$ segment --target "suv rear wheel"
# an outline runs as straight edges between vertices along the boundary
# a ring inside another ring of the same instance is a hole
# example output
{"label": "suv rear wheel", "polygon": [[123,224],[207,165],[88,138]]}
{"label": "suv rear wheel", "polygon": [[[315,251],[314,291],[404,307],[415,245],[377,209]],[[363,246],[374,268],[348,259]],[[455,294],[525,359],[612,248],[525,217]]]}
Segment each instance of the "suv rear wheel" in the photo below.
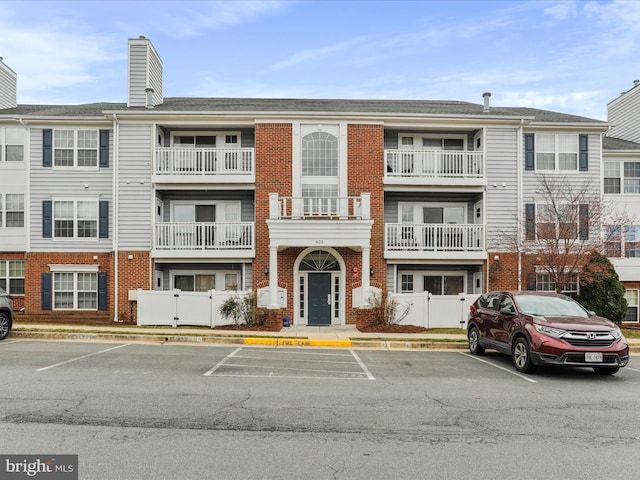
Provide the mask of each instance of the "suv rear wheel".
{"label": "suv rear wheel", "polygon": [[480,346],[479,339],[480,336],[477,327],[473,326],[475,327],[471,327],[468,333],[468,341],[470,353],[474,355],[484,355],[485,347]]}
{"label": "suv rear wheel", "polygon": [[4,313],[0,313],[0,340],[4,339],[8,334],[10,330],[11,326],[11,321],[8,316]]}
{"label": "suv rear wheel", "polygon": [[531,359],[530,348],[529,342],[523,337],[518,337],[515,341],[512,348],[512,355],[513,363],[517,371],[524,373],[532,373],[536,368]]}

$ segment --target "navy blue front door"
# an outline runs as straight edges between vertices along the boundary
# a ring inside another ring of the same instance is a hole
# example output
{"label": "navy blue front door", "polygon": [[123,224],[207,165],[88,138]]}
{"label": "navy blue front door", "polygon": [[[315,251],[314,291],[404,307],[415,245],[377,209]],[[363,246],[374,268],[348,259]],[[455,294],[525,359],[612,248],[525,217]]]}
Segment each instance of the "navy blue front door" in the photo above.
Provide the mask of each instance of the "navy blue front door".
{"label": "navy blue front door", "polygon": [[309,303],[308,310],[308,325],[331,325],[331,313],[332,309],[331,300],[331,273],[308,273],[308,283],[309,287],[308,298]]}

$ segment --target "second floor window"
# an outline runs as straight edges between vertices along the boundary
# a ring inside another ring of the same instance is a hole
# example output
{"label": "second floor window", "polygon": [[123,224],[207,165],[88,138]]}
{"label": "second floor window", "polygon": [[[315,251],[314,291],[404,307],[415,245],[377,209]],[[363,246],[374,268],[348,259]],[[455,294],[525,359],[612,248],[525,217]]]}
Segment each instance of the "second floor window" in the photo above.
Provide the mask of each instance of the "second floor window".
{"label": "second floor window", "polygon": [[640,194],[640,162],[611,162],[609,161],[604,163],[604,194]]}
{"label": "second floor window", "polygon": [[538,134],[536,137],[536,170],[549,170],[576,171],[578,167],[578,135],[560,135]]}
{"label": "second floor window", "polygon": [[21,127],[0,127],[0,162],[4,161],[9,162],[20,162],[24,161],[25,130]]}
{"label": "second floor window", "polygon": [[525,216],[526,220],[525,231],[527,240],[575,240],[573,239],[585,240],[589,239],[589,204],[569,205],[525,204]]}
{"label": "second floor window", "polygon": [[98,130],[53,130],[53,164],[57,167],[98,167]]}
{"label": "second floor window", "polygon": [[13,228],[20,227],[24,227],[24,194],[0,194],[0,227]]}
{"label": "second floor window", "polygon": [[98,234],[98,202],[94,201],[54,201],[53,208],[53,232],[55,238],[97,238]]}

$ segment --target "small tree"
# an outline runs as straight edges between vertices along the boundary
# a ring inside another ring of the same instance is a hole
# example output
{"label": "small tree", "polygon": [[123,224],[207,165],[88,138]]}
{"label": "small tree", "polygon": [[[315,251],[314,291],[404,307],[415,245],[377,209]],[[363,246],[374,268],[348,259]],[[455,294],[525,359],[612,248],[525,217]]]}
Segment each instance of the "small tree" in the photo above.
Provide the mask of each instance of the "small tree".
{"label": "small tree", "polygon": [[592,252],[588,261],[582,269],[580,275],[580,294],[575,298],[588,309],[617,323],[621,323],[627,313],[628,306],[625,297],[625,287],[620,281],[614,267],[607,257],[597,252]]}

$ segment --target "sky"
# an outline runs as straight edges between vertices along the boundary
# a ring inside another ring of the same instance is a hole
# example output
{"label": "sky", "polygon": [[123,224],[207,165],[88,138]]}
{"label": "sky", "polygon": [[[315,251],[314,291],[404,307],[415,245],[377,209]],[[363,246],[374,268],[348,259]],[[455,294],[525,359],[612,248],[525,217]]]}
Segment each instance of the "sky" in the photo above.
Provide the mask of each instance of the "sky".
{"label": "sky", "polygon": [[74,104],[98,102],[127,102],[127,40],[143,35],[152,41],[164,64],[164,97],[211,97],[457,100],[483,104],[482,93],[491,92],[491,106],[542,108],[606,121],[606,106],[640,78],[640,0],[600,1],[555,0],[503,1],[399,1],[167,1],[0,1],[0,57],[18,76],[18,104]]}

